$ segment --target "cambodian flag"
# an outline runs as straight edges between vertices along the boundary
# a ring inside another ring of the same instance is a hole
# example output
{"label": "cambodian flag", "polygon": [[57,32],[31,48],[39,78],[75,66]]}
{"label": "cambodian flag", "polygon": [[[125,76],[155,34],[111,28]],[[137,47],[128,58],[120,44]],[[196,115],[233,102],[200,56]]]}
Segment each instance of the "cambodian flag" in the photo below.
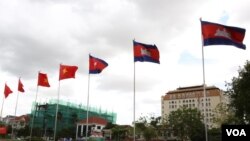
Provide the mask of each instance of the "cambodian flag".
{"label": "cambodian flag", "polygon": [[242,28],[230,26],[226,26],[221,24],[213,23],[205,21],[201,21],[202,32],[203,40],[203,44],[204,46],[215,45],[231,45],[242,49],[246,49],[246,47],[243,43],[244,38],[246,30]]}
{"label": "cambodian flag", "polygon": [[135,41],[133,41],[134,49],[134,62],[138,61],[143,62],[147,62],[160,63],[159,58],[160,57],[158,49],[156,46],[157,45],[152,45],[140,43]]}
{"label": "cambodian flag", "polygon": [[98,58],[94,57],[90,55],[89,56],[89,73],[92,74],[98,74],[102,72],[102,70],[108,66],[108,62],[107,64],[105,61]]}

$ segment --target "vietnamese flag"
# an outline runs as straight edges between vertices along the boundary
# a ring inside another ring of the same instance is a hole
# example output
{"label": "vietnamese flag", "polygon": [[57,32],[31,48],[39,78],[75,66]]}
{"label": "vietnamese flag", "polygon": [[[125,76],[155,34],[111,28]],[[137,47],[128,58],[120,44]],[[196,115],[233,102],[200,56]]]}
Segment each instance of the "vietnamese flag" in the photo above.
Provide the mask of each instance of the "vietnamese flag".
{"label": "vietnamese flag", "polygon": [[22,87],[24,87],[19,77],[18,86],[18,91],[21,92],[25,92],[24,88]]}
{"label": "vietnamese flag", "polygon": [[12,92],[12,91],[7,85],[6,83],[5,86],[4,92],[5,98],[7,98],[9,94],[13,93]]}
{"label": "vietnamese flag", "polygon": [[59,81],[60,80],[72,78],[75,78],[75,74],[78,68],[77,66],[62,65],[60,63]]}
{"label": "vietnamese flag", "polygon": [[41,73],[39,71],[38,76],[38,84],[36,85],[46,87],[50,87],[50,85],[48,79],[47,74]]}

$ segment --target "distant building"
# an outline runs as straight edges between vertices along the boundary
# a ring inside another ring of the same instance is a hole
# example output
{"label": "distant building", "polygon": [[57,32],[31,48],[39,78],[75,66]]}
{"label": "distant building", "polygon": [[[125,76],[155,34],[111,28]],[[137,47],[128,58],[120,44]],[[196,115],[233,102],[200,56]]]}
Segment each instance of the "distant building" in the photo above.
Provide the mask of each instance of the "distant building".
{"label": "distant building", "polygon": [[12,127],[12,128],[16,129],[20,129],[25,128],[26,125],[29,125],[30,118],[29,115],[21,115],[23,116],[18,116],[11,120],[10,120]]}
{"label": "distant building", "polygon": [[3,121],[4,125],[0,125],[0,135],[5,135],[7,134],[7,130],[8,126],[12,126],[10,127],[14,130],[12,130],[13,136],[16,136],[16,131],[22,129],[23,129],[29,125],[30,120],[30,116],[28,115],[15,116],[7,115],[6,117],[2,118],[2,123]]}
{"label": "distant building", "polygon": [[[201,112],[203,116],[204,114],[204,109],[206,113],[206,117],[208,128],[211,128],[217,126],[213,124],[212,120],[214,116],[214,112],[213,111],[219,103],[226,102],[227,102],[226,98],[224,96],[224,92],[218,88],[214,86],[207,86],[206,89],[206,99],[204,99],[203,89],[203,85],[198,85],[200,86],[181,87],[176,89],[172,91],[168,91],[165,95],[161,97],[161,106],[162,104],[161,110],[162,118],[166,118],[166,116],[170,114],[171,111],[174,111],[181,107],[196,108],[198,108]],[[205,109],[204,104],[204,100],[206,104],[206,109]]]}
{"label": "distant building", "polygon": [[[34,123],[33,128],[39,127],[38,128],[42,129],[42,133],[40,133],[44,136],[53,136],[54,131],[55,119],[57,103],[57,100],[51,100],[47,103],[34,103],[33,106],[31,116],[31,120],[29,121],[32,121],[34,114]],[[77,126],[76,126],[78,121],[87,118],[86,113],[87,115],[87,107],[82,105],[78,105],[74,103],[62,101],[59,101],[58,107],[57,122],[57,132],[59,132],[64,128],[73,128],[75,131]],[[110,122],[114,124],[116,123],[116,113],[104,111],[99,108],[97,108],[89,107],[89,117],[96,116],[100,117],[104,119],[108,122]]]}
{"label": "distant building", "polygon": [[7,115],[7,116],[1,119],[5,124],[10,125],[12,123],[10,122],[14,120],[16,116],[11,115]]}
{"label": "distant building", "polygon": [[85,137],[86,135],[86,129],[88,123],[88,128],[89,136],[92,137],[103,137],[103,133],[102,132],[103,128],[107,125],[108,121],[105,119],[100,117],[94,116],[88,118],[88,122],[87,123],[87,119],[84,119],[77,122],[77,138],[80,137]]}

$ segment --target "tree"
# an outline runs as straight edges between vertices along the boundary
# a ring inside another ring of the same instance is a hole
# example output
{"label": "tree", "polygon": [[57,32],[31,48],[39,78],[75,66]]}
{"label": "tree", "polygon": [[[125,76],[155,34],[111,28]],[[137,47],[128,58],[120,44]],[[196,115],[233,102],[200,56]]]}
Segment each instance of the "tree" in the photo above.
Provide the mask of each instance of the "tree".
{"label": "tree", "polygon": [[174,111],[170,112],[170,113],[167,120],[167,124],[171,133],[177,136],[180,140],[185,141],[191,139],[189,140],[195,141],[204,140],[204,133],[205,133],[204,129],[204,125],[202,122],[202,117],[200,111],[196,108],[192,109],[190,108],[182,107]]}
{"label": "tree", "polygon": [[138,135],[142,135],[146,141],[149,141],[153,139],[153,138],[157,138],[160,133],[161,133],[162,129],[161,124],[160,126],[161,118],[162,117],[155,117],[155,116],[151,114],[152,115],[147,116],[143,116],[139,118],[139,120],[135,122],[136,130],[136,134]]}
{"label": "tree", "polygon": [[154,128],[151,126],[148,127],[144,129],[146,130],[143,131],[143,135],[146,141],[149,141],[155,137],[156,137],[156,132],[155,128]]}
{"label": "tree", "polygon": [[221,129],[219,128],[211,128],[213,129],[209,129],[208,132],[208,137],[209,141],[221,141],[222,140],[222,136]]}
{"label": "tree", "polygon": [[116,126],[118,125],[111,123],[113,122],[108,122],[106,126],[105,125],[104,129],[111,129]]}
{"label": "tree", "polygon": [[118,125],[116,126],[111,129],[112,131],[112,138],[118,141],[123,140],[125,139],[127,134],[129,131],[129,129],[123,126],[120,126]]}
{"label": "tree", "polygon": [[23,136],[25,137],[30,135],[30,128],[27,124],[24,128],[20,129],[17,131],[17,135],[18,137]]}
{"label": "tree", "polygon": [[236,122],[237,121],[237,117],[236,119],[235,114],[231,107],[227,106],[229,105],[225,103],[221,103],[217,105],[213,111],[215,116],[213,118],[213,122],[216,126],[216,128],[221,128],[219,127],[223,124],[232,124]]}
{"label": "tree", "polygon": [[106,126],[103,128],[106,129],[111,130],[112,135],[111,136],[114,140],[121,141],[119,140],[124,140],[129,137],[130,129],[131,131],[131,126],[123,125],[119,125],[111,123],[113,122],[108,122]]}
{"label": "tree", "polygon": [[243,68],[240,67],[238,71],[238,77],[234,77],[232,78],[232,82],[226,84],[227,88],[227,90],[226,94],[229,96],[230,100],[230,107],[234,110],[235,114],[235,116],[238,120],[235,121],[235,124],[249,124],[250,122],[250,62],[248,61],[247,60]]}

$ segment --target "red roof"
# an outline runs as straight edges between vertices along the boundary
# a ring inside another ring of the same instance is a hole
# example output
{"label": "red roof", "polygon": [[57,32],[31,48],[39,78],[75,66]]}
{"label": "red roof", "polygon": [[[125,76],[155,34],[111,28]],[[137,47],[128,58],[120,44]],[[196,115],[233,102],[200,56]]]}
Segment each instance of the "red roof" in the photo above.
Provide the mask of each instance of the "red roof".
{"label": "red roof", "polygon": [[31,118],[27,115],[21,115],[23,116],[16,117],[15,120],[28,122],[30,119]]}
{"label": "red roof", "polygon": [[[88,124],[96,124],[107,125],[108,121],[106,119],[98,117],[89,117],[88,120]],[[86,124],[87,123],[87,119],[83,119],[85,120],[81,120],[77,123],[83,124]]]}
{"label": "red roof", "polygon": [[9,120],[13,122],[14,121],[22,121],[26,122],[26,123],[30,121],[30,117],[27,115],[23,115],[21,116],[17,116]]}

